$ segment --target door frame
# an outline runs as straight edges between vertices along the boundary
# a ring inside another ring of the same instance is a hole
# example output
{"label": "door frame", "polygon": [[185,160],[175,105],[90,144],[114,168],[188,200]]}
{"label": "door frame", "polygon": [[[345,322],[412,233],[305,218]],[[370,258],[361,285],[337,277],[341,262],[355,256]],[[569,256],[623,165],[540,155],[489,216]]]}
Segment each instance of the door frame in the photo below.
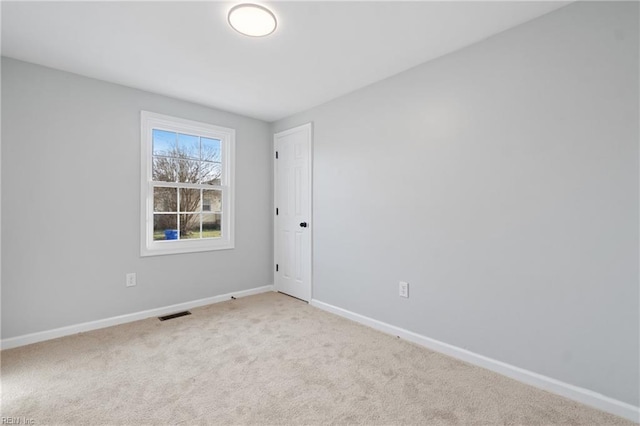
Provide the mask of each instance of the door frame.
{"label": "door frame", "polygon": [[274,132],[272,150],[273,172],[273,207],[272,211],[273,217],[273,250],[274,248],[273,258],[274,290],[278,292],[276,276],[277,272],[276,269],[278,250],[278,234],[277,224],[276,205],[278,198],[278,171],[276,154],[277,150],[276,144],[277,138],[304,130],[306,132],[309,143],[308,158],[308,168],[309,196],[308,205],[309,217],[308,221],[309,243],[309,304],[313,298],[313,279],[314,273],[313,262],[314,258],[313,251],[314,220],[313,215],[313,148],[313,122],[309,122],[304,124],[278,132]]}

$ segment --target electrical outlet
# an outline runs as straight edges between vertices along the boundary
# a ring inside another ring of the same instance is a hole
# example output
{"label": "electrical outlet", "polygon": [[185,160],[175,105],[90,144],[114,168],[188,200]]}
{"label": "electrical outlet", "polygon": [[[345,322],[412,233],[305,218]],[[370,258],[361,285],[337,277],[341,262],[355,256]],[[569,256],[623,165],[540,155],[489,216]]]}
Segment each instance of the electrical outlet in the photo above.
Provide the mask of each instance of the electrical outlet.
{"label": "electrical outlet", "polygon": [[136,273],[127,273],[126,276],[126,286],[129,287],[136,286]]}
{"label": "electrical outlet", "polygon": [[401,282],[403,281],[399,282],[399,296],[401,297],[408,298],[409,296],[409,284],[406,282]]}

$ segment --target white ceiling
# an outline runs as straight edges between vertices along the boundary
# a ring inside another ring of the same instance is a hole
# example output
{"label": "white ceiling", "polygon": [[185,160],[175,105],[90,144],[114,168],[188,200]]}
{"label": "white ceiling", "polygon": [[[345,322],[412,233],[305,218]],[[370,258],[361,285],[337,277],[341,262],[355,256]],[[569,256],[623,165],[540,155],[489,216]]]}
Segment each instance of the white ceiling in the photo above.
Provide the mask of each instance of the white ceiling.
{"label": "white ceiling", "polygon": [[500,32],[563,6],[569,2],[501,2],[485,1],[461,2],[262,2],[279,17],[278,31],[265,38],[247,38],[232,30],[226,22],[226,13],[236,2],[14,2],[2,1],[2,55],[186,100],[268,121],[272,121],[309,108]]}

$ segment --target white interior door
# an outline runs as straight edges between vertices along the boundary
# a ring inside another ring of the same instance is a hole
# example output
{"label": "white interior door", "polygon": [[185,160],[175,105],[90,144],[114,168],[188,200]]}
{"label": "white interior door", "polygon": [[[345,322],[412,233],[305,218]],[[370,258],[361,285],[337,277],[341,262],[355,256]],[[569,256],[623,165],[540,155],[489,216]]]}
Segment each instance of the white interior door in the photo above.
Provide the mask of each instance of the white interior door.
{"label": "white interior door", "polygon": [[306,301],[311,299],[312,232],[311,161],[312,127],[309,123],[274,135],[275,156],[275,203],[276,211],[274,228],[275,232],[275,258],[276,268],[274,284],[276,290]]}

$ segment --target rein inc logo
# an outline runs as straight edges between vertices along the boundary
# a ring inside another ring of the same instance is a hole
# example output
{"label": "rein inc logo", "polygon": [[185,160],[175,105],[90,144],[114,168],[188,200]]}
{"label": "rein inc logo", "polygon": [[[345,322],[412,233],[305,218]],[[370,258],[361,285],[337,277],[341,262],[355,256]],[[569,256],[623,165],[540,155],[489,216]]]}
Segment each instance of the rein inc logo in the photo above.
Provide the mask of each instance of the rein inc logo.
{"label": "rein inc logo", "polygon": [[25,417],[0,417],[0,424],[5,425],[35,425],[36,423],[34,419]]}

